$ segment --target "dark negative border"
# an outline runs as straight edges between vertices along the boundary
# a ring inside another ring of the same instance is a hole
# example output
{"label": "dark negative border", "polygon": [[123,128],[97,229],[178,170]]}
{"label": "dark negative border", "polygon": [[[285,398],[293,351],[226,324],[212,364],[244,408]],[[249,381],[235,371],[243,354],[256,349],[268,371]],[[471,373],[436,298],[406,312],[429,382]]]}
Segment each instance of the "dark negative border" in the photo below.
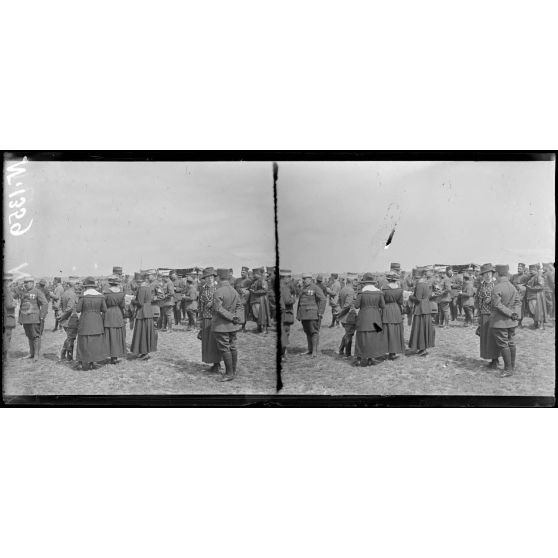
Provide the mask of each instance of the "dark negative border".
{"label": "dark negative border", "polygon": [[[87,396],[62,395],[56,396],[12,396],[2,399],[0,406],[5,407],[218,407],[423,407],[437,408],[458,407],[556,407],[556,368],[555,373],[555,393],[553,397],[509,396],[430,396],[416,395],[410,396],[344,395],[340,396],[304,395],[279,395],[282,387],[280,348],[280,330],[277,334],[277,395],[121,395]],[[480,151],[472,150],[450,151],[421,150],[417,151],[367,151],[357,150],[327,151],[200,151],[170,151],[34,150],[30,151],[4,150],[0,162],[1,175],[4,180],[4,157],[25,157],[32,161],[185,161],[207,162],[220,161],[268,161],[272,163],[276,257],[275,265],[278,271],[280,265],[277,204],[278,174],[281,161],[516,161],[547,161],[556,160],[556,151]],[[274,287],[277,301],[280,297],[279,277],[277,272]],[[3,389],[3,374],[0,383]]]}

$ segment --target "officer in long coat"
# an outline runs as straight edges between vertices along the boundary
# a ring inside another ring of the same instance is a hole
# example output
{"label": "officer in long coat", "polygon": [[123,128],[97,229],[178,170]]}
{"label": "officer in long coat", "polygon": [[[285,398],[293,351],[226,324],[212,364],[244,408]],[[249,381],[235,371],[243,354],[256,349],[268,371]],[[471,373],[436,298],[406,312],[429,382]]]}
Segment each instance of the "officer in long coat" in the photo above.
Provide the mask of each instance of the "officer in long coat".
{"label": "officer in long coat", "polygon": [[500,377],[507,377],[512,375],[515,368],[516,355],[515,332],[517,325],[520,303],[519,294],[508,278],[509,266],[505,265],[496,265],[496,272],[498,275],[498,279],[492,291],[492,310],[489,322],[494,341],[504,361],[504,370],[500,372]]}
{"label": "officer in long coat", "polygon": [[226,269],[217,269],[218,285],[213,297],[213,314],[211,322],[211,331],[215,338],[218,349],[225,366],[225,373],[217,381],[233,381],[236,375],[238,358],[238,352],[236,344],[236,336],[240,321],[238,315],[242,308],[242,303],[240,297],[234,288],[230,284],[229,280],[230,276],[230,270]]}
{"label": "officer in long coat", "polygon": [[545,283],[542,272],[537,264],[531,264],[529,268],[530,277],[526,284],[526,293],[524,299],[524,315],[534,318],[534,328],[537,329],[541,324],[544,329],[544,324],[547,320],[547,313],[546,300],[544,291]]}
{"label": "officer in long coat", "polygon": [[3,277],[3,349],[2,347],[3,362],[5,362],[7,357],[13,331],[16,325],[15,314],[16,303],[10,285],[13,278],[13,274],[5,273]]}
{"label": "officer in long coat", "polygon": [[30,351],[28,358],[38,361],[40,353],[41,343],[41,328],[48,311],[48,302],[42,290],[35,287],[33,277],[28,277],[24,279],[24,289],[20,295],[19,323],[23,325],[25,333],[28,339]]}
{"label": "officer in long coat", "polygon": [[303,281],[303,285],[299,297],[297,308],[297,319],[302,322],[302,325],[307,338],[308,350],[306,354],[310,355],[314,358],[317,357],[317,353],[319,341],[319,330],[321,320],[325,311],[326,303],[326,298],[323,292],[312,280],[312,275],[308,273],[304,273],[302,277]]}

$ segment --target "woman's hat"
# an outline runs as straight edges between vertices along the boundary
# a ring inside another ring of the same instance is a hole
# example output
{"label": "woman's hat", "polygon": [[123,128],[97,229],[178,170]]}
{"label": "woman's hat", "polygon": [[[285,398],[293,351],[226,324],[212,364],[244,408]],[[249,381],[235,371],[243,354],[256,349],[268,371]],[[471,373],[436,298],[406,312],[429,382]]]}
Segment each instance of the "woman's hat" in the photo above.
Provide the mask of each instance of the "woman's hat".
{"label": "woman's hat", "polygon": [[366,272],[363,276],[361,280],[362,283],[373,283],[375,282],[375,278],[373,274],[369,272]]}
{"label": "woman's hat", "polygon": [[483,274],[487,272],[493,272],[494,270],[494,268],[492,264],[490,263],[486,263],[488,264],[484,264],[481,266],[480,273]]}
{"label": "woman's hat", "polygon": [[302,275],[302,279],[309,278],[311,279],[312,278],[312,274],[310,273],[303,273]]}
{"label": "woman's hat", "polygon": [[85,287],[95,287],[96,285],[95,279],[91,276],[84,278],[83,285]]}
{"label": "woman's hat", "polygon": [[217,274],[214,269],[213,267],[208,267],[204,269],[202,273],[202,279],[204,279],[210,276],[216,276]]}

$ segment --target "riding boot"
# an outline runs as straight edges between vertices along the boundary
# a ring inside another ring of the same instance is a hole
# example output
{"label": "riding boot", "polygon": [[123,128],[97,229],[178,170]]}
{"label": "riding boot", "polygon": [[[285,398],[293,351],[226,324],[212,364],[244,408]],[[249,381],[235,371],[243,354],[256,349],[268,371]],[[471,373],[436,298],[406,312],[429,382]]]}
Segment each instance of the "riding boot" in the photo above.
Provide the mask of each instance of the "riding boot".
{"label": "riding boot", "polygon": [[312,335],[307,333],[306,335],[307,339],[307,343],[308,349],[306,354],[311,355],[312,353]]}
{"label": "riding boot", "polygon": [[232,361],[232,366],[233,376],[236,376],[237,365],[238,357],[238,353],[235,349],[235,351],[231,351]]}
{"label": "riding boot", "polygon": [[73,360],[74,342],[75,341],[72,341],[68,343],[68,348],[66,353],[66,357],[68,361],[72,361]]}
{"label": "riding boot", "polygon": [[222,382],[229,381],[233,381],[234,377],[232,358],[231,352],[222,354],[223,361],[225,365],[225,374],[218,378],[218,381]]}
{"label": "riding boot", "polygon": [[345,334],[342,338],[340,346],[338,351],[340,356],[343,356],[345,353],[345,348],[347,343],[346,339],[346,335]]}
{"label": "riding boot", "polygon": [[26,339],[28,339],[29,349],[30,353],[28,357],[25,358],[32,359],[34,358],[35,350],[34,340],[29,338]]}
{"label": "riding boot", "polygon": [[315,358],[318,356],[319,335],[317,333],[312,335],[312,357]]}
{"label": "riding boot", "polygon": [[516,353],[516,346],[514,345],[515,346],[510,346],[511,366],[512,371],[516,370],[515,369]]}
{"label": "riding boot", "polygon": [[60,356],[60,360],[66,360],[67,350],[65,346],[64,346],[61,352]]}
{"label": "riding boot", "polygon": [[510,347],[505,348],[501,350],[502,357],[504,361],[504,370],[500,372],[500,377],[507,377],[512,375],[511,354]]}
{"label": "riding boot", "polygon": [[351,356],[352,342],[352,336],[350,336],[347,342],[345,350],[347,352],[345,353],[346,357],[350,357]]}
{"label": "riding boot", "polygon": [[335,326],[336,316],[335,314],[332,314],[332,319],[331,323],[329,327],[332,328]]}
{"label": "riding boot", "polygon": [[34,355],[33,359],[34,361],[38,361],[39,360],[41,344],[41,340],[40,337],[34,340]]}

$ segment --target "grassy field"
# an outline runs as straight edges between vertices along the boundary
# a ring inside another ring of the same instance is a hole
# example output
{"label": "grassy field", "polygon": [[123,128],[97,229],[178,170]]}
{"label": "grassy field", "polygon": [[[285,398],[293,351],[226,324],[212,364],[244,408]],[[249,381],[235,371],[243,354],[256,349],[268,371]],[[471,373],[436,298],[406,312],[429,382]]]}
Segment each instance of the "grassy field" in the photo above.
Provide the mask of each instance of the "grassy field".
{"label": "grassy field", "polygon": [[[532,320],[526,319],[526,328],[516,330],[518,350],[515,376],[499,379],[497,371],[485,368],[486,361],[479,358],[479,339],[475,334],[475,327],[464,328],[462,319],[452,323],[448,329],[436,328],[436,347],[430,350],[427,357],[403,356],[393,362],[387,360],[376,366],[356,367],[351,365],[351,361],[338,356],[338,348],[344,331],[342,327],[328,328],[331,321],[331,310],[328,305],[323,321],[320,336],[319,356],[314,359],[306,355],[306,338],[299,321],[292,325],[288,358],[282,369],[283,394],[356,395],[460,395],[553,396],[555,389],[555,329],[552,321],[545,330],[531,330]],[[410,330],[405,319],[405,339],[408,343]],[[500,369],[504,365],[500,358]]]}
{"label": "grassy field", "polygon": [[[159,333],[158,348],[149,361],[139,361],[131,354],[117,365],[103,364],[95,370],[85,371],[76,368],[76,364],[59,360],[60,351],[65,337],[65,332],[51,332],[54,325],[53,314],[49,312],[45,326],[40,359],[36,364],[24,358],[28,353],[28,344],[22,327],[18,325],[13,334],[7,363],[4,363],[3,377],[4,397],[19,395],[105,395],[170,394],[276,394],[276,331],[271,331],[268,335],[254,333],[256,326],[253,322],[248,322],[247,333],[238,333],[239,359],[237,377],[233,382],[217,382],[214,374],[210,374],[205,370],[209,367],[201,362],[201,342],[196,337],[198,331],[187,331],[185,326],[178,326],[173,333]],[[127,328],[128,349],[133,333]]]}

